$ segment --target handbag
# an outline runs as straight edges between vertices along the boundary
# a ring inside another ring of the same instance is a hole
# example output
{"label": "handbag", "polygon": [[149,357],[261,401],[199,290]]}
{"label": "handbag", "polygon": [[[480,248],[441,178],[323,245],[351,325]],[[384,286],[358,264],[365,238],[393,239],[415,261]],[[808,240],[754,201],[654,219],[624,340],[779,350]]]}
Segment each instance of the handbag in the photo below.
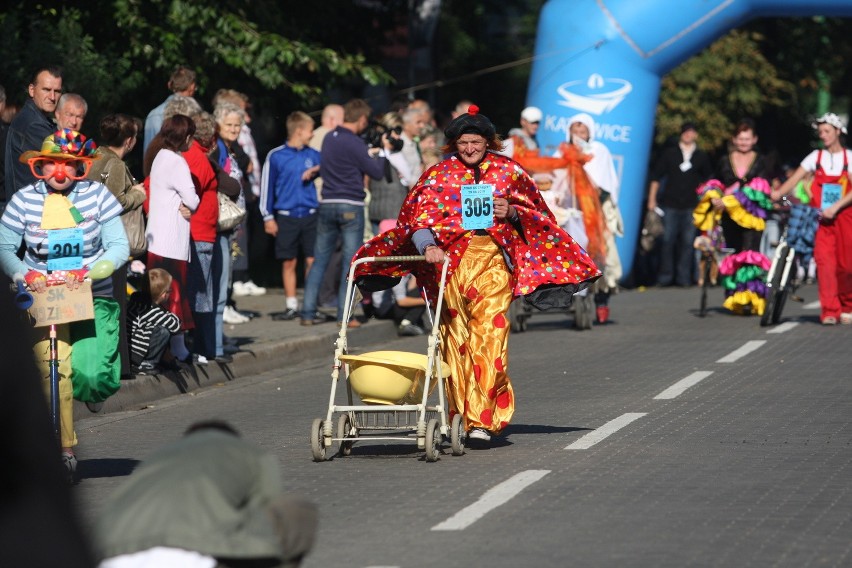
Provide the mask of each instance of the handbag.
{"label": "handbag", "polygon": [[145,220],[143,208],[140,206],[135,209],[128,211],[120,217],[124,226],[129,244],[130,251],[130,255],[134,257],[144,254],[147,250],[147,244]]}
{"label": "handbag", "polygon": [[217,192],[219,212],[217,228],[219,232],[232,230],[242,222],[246,215],[246,210],[240,207],[229,198],[221,192]]}

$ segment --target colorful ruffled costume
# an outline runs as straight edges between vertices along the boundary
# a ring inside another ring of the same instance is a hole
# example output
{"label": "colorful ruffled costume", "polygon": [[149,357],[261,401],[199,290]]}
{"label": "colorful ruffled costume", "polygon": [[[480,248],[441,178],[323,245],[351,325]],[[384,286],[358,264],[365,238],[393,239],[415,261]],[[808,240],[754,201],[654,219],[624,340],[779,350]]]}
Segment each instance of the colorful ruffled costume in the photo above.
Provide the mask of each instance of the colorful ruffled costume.
{"label": "colorful ruffled costume", "polygon": [[[772,208],[769,183],[764,179],[757,177],[750,180],[748,184],[741,186],[738,182],[727,188],[718,180],[711,180],[698,188],[699,202],[693,213],[694,224],[703,234],[712,235],[716,231],[722,218],[722,212],[713,209],[712,199],[721,199],[728,215],[736,224],[746,229],[763,231],[768,213]],[[757,251],[751,250],[741,250],[721,261],[719,269],[726,297],[724,307],[738,314],[751,314],[762,315],[764,311],[767,291],[765,280],[771,262],[769,258]]]}

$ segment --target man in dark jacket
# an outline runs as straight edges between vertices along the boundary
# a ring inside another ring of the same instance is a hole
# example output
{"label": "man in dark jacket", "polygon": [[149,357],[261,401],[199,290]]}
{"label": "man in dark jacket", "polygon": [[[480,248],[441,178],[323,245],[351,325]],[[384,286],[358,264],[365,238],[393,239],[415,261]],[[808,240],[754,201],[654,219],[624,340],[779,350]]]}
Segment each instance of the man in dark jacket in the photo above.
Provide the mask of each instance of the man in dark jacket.
{"label": "man in dark jacket", "polygon": [[[342,255],[343,263],[338,293],[337,321],[342,321],[349,262],[363,242],[365,222],[364,202],[365,198],[364,175],[377,179],[384,177],[388,161],[383,157],[375,157],[384,150],[378,148],[368,149],[366,144],[359,136],[367,127],[372,108],[362,99],[354,99],[344,104],[344,122],[326,135],[322,144],[320,174],[323,180],[322,198],[318,210],[316,239],[314,253],[314,263],[306,278],[301,325],[309,325],[326,321],[316,313],[318,295],[324,274],[337,244],[338,238],[342,239]],[[383,140],[385,151],[390,151],[390,145],[385,134]],[[361,324],[355,319],[348,323],[353,327]]]}
{"label": "man in dark jacket", "polygon": [[5,150],[5,190],[7,203],[15,192],[36,180],[27,164],[18,162],[23,151],[40,150],[44,139],[57,129],[52,119],[62,91],[61,68],[52,66],[38,69],[34,74],[28,88],[29,98],[10,125]]}
{"label": "man in dark jacket", "polygon": [[[656,284],[663,286],[675,285],[688,286],[692,284],[694,258],[693,243],[696,231],[693,225],[692,213],[698,201],[696,188],[709,179],[714,171],[709,156],[697,147],[698,133],[694,124],[688,122],[683,124],[678,144],[665,149],[652,171],[647,207],[649,211],[660,209],[664,225],[662,240],[660,266]],[[665,180],[664,192],[659,192],[661,180]]]}

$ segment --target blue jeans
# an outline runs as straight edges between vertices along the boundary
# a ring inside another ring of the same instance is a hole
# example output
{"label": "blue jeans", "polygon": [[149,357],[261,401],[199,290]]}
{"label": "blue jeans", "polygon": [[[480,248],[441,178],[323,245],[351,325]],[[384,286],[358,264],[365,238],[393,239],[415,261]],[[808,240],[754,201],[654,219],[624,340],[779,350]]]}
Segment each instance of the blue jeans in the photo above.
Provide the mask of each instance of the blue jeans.
{"label": "blue jeans", "polygon": [[224,356],[223,335],[223,314],[227,302],[231,268],[231,248],[228,234],[218,233],[214,245],[211,272],[214,277],[213,286],[214,290],[215,324],[215,357]]}
{"label": "blue jeans", "polygon": [[316,237],[313,264],[306,278],[302,314],[303,319],[310,320],[315,317],[319,292],[325,272],[337,244],[338,236],[342,239],[342,268],[338,296],[337,320],[341,321],[343,317],[346,287],[349,265],[358,248],[362,245],[365,224],[364,206],[338,203],[329,203],[318,206]]}
{"label": "blue jeans", "polygon": [[685,209],[663,208],[664,214],[663,218],[664,232],[662,239],[660,266],[657,283],[664,286],[674,284],[681,286],[692,285],[694,258],[693,246],[696,230],[693,224],[693,209]]}

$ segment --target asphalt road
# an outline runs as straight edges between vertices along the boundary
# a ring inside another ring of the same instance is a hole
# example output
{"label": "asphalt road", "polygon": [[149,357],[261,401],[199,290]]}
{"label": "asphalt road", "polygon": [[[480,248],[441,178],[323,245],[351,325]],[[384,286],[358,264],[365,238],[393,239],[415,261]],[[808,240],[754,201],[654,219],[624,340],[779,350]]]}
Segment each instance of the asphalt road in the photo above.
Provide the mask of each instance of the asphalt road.
{"label": "asphalt road", "polygon": [[[527,332],[512,335],[509,367],[518,400],[516,415],[505,436],[490,448],[452,457],[449,447],[437,463],[427,463],[413,445],[378,443],[355,445],[351,456],[313,463],[308,434],[312,419],[326,415],[332,347],[325,359],[164,400],[145,410],[92,417],[77,423],[83,481],[74,488],[85,523],[91,524],[107,496],[152,449],[179,436],[188,423],[213,416],[231,421],[245,437],[280,457],[287,490],[315,500],[321,508],[320,534],[305,567],[561,566],[851,566],[852,557],[852,326],[820,327],[812,304],[817,292],[812,286],[802,291],[807,303],[789,303],[783,326],[761,329],[756,318],[733,317],[716,310],[697,318],[698,289],[630,291],[612,298],[612,323],[581,332],[571,329],[571,318],[558,314],[535,314]],[[406,339],[380,348],[425,352],[423,339]]]}

